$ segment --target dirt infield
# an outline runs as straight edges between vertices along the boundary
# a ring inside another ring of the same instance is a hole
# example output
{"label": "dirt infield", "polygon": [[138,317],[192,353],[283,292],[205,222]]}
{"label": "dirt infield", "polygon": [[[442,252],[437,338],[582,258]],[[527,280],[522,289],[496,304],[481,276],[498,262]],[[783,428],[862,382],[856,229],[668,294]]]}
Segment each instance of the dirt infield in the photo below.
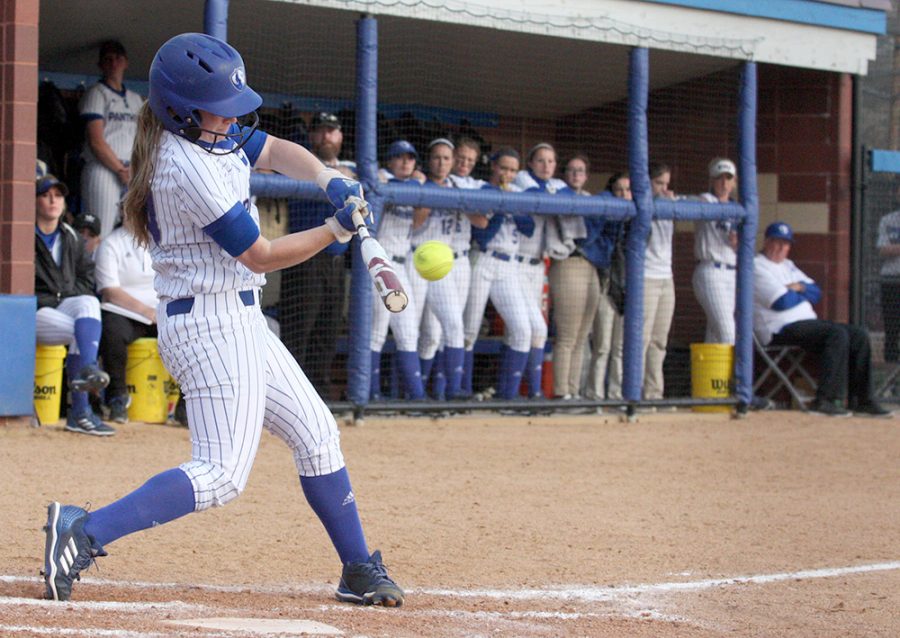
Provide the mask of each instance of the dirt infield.
{"label": "dirt infield", "polygon": [[276,439],[265,434],[247,490],[235,503],[118,541],[74,589],[73,603],[39,601],[45,506],[51,500],[101,506],[184,459],[189,450],[187,430],[139,424],[125,426],[109,441],[66,433],[60,428],[0,427],[0,504],[6,537],[0,548],[0,635],[149,636],[252,636],[265,631],[228,631],[174,626],[167,621],[225,617],[316,620],[351,636],[652,636],[661,638],[723,636],[900,636],[900,420],[829,419],[792,412],[758,413],[738,422],[723,415],[682,413],[646,415],[636,424],[605,416],[502,417],[474,414],[441,420],[369,418],[363,427],[341,427],[344,448],[371,548],[381,548],[391,572],[408,592],[407,604],[397,611],[340,605],[332,598],[340,567],[325,534],[304,501],[289,453]]}

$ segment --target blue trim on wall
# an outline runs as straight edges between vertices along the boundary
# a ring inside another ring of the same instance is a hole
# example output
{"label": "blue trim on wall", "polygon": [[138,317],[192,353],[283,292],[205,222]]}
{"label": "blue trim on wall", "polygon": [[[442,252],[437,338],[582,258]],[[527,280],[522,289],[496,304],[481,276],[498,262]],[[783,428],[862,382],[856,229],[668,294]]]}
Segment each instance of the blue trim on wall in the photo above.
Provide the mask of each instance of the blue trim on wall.
{"label": "blue trim on wall", "polygon": [[881,35],[886,33],[886,16],[883,11],[834,5],[813,0],[643,0],[648,2],[770,19]]}
{"label": "blue trim on wall", "polygon": [[870,165],[872,173],[873,172],[900,173],[900,151],[895,151],[879,149],[872,149],[870,152]]}

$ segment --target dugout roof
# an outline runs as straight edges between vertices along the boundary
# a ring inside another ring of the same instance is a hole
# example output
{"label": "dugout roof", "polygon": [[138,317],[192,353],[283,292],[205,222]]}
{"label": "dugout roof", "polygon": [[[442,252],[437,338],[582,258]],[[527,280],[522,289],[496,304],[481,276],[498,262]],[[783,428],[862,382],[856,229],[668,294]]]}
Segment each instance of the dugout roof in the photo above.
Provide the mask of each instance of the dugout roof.
{"label": "dugout roof", "polygon": [[[405,69],[410,75],[439,78],[446,91],[465,95],[469,108],[489,110],[510,86],[529,86],[537,73],[543,78],[545,92],[523,92],[516,101],[517,115],[550,117],[626,97],[628,46],[652,48],[651,89],[671,85],[749,60],[831,71],[864,74],[876,51],[876,36],[884,31],[887,0],[837,0],[818,2],[807,0],[646,0],[480,0],[472,2],[409,0],[232,0],[229,9],[229,40],[242,51],[253,50],[252,43],[261,39],[277,44],[274,53],[248,58],[249,79],[271,77],[286,60],[314,59],[327,46],[330,64],[309,64],[303,70],[303,86],[327,86],[335,98],[351,98],[354,92],[355,18],[365,12],[379,17],[380,40],[413,43],[410,47],[386,46],[379,51],[381,69]],[[39,70],[60,85],[95,82],[97,43],[108,38],[120,38],[128,48],[131,64],[128,75],[139,90],[153,53],[162,41],[181,31],[202,30],[204,0],[41,0]],[[415,100],[415,86],[396,82],[380,90],[380,101],[399,103]],[[470,74],[469,60],[478,60],[480,76],[476,84]],[[523,47],[529,51],[532,64],[516,64]],[[546,99],[548,94],[562,97],[556,101]]]}

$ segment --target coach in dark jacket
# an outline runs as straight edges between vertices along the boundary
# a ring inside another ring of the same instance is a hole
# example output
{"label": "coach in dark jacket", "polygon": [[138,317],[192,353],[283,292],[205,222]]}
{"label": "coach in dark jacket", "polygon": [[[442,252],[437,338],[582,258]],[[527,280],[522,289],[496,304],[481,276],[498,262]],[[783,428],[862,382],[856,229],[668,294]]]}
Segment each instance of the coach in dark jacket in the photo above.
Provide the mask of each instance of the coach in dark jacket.
{"label": "coach in dark jacket", "polygon": [[94,265],[86,253],[81,239],[73,229],[62,221],[68,188],[53,175],[45,175],[36,180],[35,254],[35,291],[38,302],[36,321],[37,342],[43,344],[68,345],[67,372],[71,394],[71,405],[67,417],[66,430],[102,436],[114,434],[114,430],[102,422],[90,407],[87,392],[100,390],[108,384],[110,377],[97,366],[97,354],[101,333],[100,308],[98,299],[94,294]]}

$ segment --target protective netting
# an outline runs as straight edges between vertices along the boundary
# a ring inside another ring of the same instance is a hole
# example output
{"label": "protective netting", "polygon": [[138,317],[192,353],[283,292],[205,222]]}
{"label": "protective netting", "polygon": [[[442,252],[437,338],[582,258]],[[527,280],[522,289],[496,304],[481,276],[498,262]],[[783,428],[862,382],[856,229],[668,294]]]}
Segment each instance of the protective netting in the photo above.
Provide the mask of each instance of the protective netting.
{"label": "protective netting", "polygon": [[[412,209],[388,206],[382,217],[378,237],[408,281],[416,313],[399,321],[374,308],[371,400],[418,397],[413,369],[421,373],[427,395],[433,398],[535,396],[621,399],[621,311],[624,301],[624,224],[537,216],[491,220],[450,210],[431,210],[411,229]],[[482,188],[492,179],[492,157],[505,156],[522,171],[509,187],[556,192],[571,188],[590,196],[625,197],[628,179],[610,180],[627,170],[627,47],[382,16],[378,20],[378,157],[382,180],[420,180],[433,187]],[[277,100],[269,100],[263,117],[270,130],[303,142],[315,113],[326,109],[340,117],[344,137],[341,159],[353,158],[352,59],[354,14],[277,3],[253,3],[256,22],[295,24],[292,37],[307,44],[301,56],[277,37],[259,37],[232,9],[230,39],[243,51],[253,82]],[[668,164],[672,190],[677,198],[695,198],[710,189],[709,162],[715,158],[735,158],[737,74],[733,61],[686,55],[668,55],[652,75],[649,109],[651,160]],[[705,341],[705,316],[691,284],[695,267],[694,222],[663,222],[652,249],[667,263],[649,277],[645,398],[691,397],[689,343]],[[328,284],[330,319],[324,326],[310,319],[317,298],[310,281],[287,287],[284,274],[276,308],[282,336],[327,398],[341,398],[347,325],[345,285],[335,280]],[[412,267],[412,250],[429,239],[446,242],[456,256],[451,274],[439,282],[425,283]],[[417,152],[416,173],[410,175],[391,146],[402,139]],[[322,60],[309,56],[309,43],[319,39]],[[721,270],[734,281],[734,251]],[[313,357],[301,350],[312,339],[316,343]],[[718,294],[734,297],[733,283]],[[504,189],[498,169],[493,181]],[[449,144],[428,145],[443,137]],[[293,201],[288,208],[311,206]]]}
{"label": "protective netting", "polygon": [[[247,68],[248,82],[265,97],[260,113],[261,129],[304,145],[326,163],[340,167],[350,175],[355,175],[355,121],[353,109],[355,86],[355,16],[349,13],[276,2],[235,3],[229,10],[229,41],[241,52]],[[328,400],[346,399],[348,312],[350,254],[347,245],[335,244],[301,265],[268,275],[262,298],[264,311],[315,387]],[[269,238],[317,226],[335,210],[328,203],[298,199],[282,200],[263,198],[258,203],[263,234]]]}
{"label": "protective netting", "polygon": [[895,402],[900,401],[900,366],[897,361],[900,344],[900,173],[872,170],[870,151],[874,149],[900,150],[900,101],[900,59],[895,50],[900,17],[896,11],[888,14],[889,34],[879,37],[877,58],[870,66],[869,74],[861,79],[860,122],[860,141],[862,148],[861,216],[859,246],[860,318],[871,334],[874,384],[880,398]]}

